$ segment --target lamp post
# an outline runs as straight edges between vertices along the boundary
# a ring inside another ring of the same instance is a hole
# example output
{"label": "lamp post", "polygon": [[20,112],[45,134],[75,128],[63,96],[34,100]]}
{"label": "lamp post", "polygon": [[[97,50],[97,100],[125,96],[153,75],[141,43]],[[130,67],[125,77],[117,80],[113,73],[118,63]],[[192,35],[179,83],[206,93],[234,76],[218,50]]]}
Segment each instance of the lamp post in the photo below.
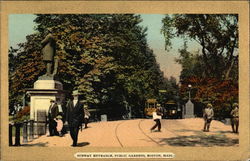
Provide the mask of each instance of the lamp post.
{"label": "lamp post", "polygon": [[191,91],[192,85],[190,84],[188,85],[189,93],[189,99],[191,102]]}

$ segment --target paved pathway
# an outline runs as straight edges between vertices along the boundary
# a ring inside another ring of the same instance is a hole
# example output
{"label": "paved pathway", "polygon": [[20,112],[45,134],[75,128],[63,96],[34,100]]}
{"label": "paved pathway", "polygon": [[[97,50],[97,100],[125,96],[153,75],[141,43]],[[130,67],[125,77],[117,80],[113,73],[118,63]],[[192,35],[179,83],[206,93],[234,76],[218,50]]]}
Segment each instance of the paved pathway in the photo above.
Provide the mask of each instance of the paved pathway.
{"label": "paved pathway", "polygon": [[[222,123],[218,121],[212,121],[211,126],[210,132],[202,132],[203,123],[204,123],[202,119],[198,118],[189,118],[191,119],[168,120],[162,120],[162,132],[151,132],[149,129],[154,125],[154,121],[150,119],[144,119],[124,120],[116,121],[100,122],[90,123],[88,128],[83,130],[79,132],[78,142],[80,147],[82,146],[95,147],[123,147],[148,146],[152,147],[163,146],[196,146],[200,147],[213,146],[238,146],[239,135],[231,132],[231,127]],[[70,146],[72,142],[69,134],[67,134],[63,137],[52,137],[42,136],[25,145],[27,146],[66,147]]]}

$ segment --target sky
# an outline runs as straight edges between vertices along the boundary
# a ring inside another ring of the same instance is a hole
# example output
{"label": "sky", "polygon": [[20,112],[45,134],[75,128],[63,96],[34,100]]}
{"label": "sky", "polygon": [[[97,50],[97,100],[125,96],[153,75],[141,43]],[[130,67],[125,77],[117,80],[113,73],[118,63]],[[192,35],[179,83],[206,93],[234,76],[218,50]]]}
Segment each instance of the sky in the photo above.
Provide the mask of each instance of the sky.
{"label": "sky", "polygon": [[35,27],[35,23],[32,21],[34,20],[36,16],[31,14],[12,14],[10,15],[9,16],[9,22],[8,26],[9,30],[9,46],[16,47],[18,43],[25,42],[26,40],[26,36],[35,32],[34,27]]}
{"label": "sky", "polygon": [[164,76],[168,78],[171,76],[175,77],[179,82],[180,70],[181,72],[181,66],[175,62],[175,58],[179,58],[178,50],[178,46],[182,46],[183,45],[183,41],[179,40],[174,40],[173,43],[173,49],[168,52],[165,49],[165,42],[163,34],[160,33],[162,26],[162,20],[165,16],[166,15],[156,14],[142,14],[141,16],[143,20],[144,21],[140,24],[148,28],[147,35],[147,40],[149,45],[151,49],[153,49],[157,61],[160,65],[160,69],[164,72]]}
{"label": "sky", "polygon": [[[178,82],[181,69],[181,66],[175,62],[175,58],[179,58],[178,49],[183,46],[183,40],[179,39],[174,39],[172,43],[173,47],[168,53],[165,49],[164,44],[164,38],[162,34],[160,32],[162,25],[161,21],[164,16],[165,15],[159,14],[141,14],[141,16],[143,20],[144,21],[139,24],[141,25],[148,28],[147,33],[147,41],[149,45],[150,48],[153,49],[156,59],[160,66],[160,69],[164,72],[164,76],[168,78],[171,76],[175,77]],[[32,21],[35,19],[35,15],[29,14],[12,14],[10,15],[9,16],[9,45],[13,47],[17,47],[17,44],[26,41],[26,36],[35,32],[34,28],[36,24]]]}

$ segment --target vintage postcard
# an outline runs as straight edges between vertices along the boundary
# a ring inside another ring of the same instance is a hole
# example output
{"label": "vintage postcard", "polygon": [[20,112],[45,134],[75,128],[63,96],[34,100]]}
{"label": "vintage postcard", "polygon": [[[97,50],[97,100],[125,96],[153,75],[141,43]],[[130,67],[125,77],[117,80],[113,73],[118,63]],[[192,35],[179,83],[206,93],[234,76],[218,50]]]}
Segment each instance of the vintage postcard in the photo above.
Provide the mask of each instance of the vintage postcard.
{"label": "vintage postcard", "polygon": [[4,1],[0,3],[1,13],[1,160],[115,160],[241,160],[250,160],[249,77],[249,1],[243,1]]}

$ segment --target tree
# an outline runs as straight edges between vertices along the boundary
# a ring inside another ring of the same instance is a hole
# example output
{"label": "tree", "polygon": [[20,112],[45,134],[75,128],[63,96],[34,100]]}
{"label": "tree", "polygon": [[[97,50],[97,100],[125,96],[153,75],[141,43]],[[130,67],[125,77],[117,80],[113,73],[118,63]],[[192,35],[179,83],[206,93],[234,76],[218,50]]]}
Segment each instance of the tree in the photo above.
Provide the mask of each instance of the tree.
{"label": "tree", "polygon": [[[12,75],[10,87],[12,93],[11,98],[18,99],[14,96],[20,95],[27,88],[31,87],[40,75],[44,73],[44,65],[41,60],[40,50],[41,50],[40,42],[46,35],[43,33],[50,28],[56,40],[57,56],[59,58],[58,73],[58,77],[63,84],[65,90],[71,91],[77,88],[82,95],[84,100],[93,107],[106,111],[111,110],[113,117],[120,117],[124,111],[127,105],[133,107],[134,114],[138,116],[146,98],[158,95],[159,84],[163,79],[163,75],[160,70],[152,50],[149,49],[146,40],[146,30],[138,25],[141,21],[140,16],[131,14],[103,14],[98,15],[78,14],[39,14],[35,20],[37,24],[37,33],[27,36],[27,42],[22,44],[22,50],[16,51],[17,59],[22,59],[22,63],[15,67],[15,72],[19,72],[19,75]],[[31,58],[32,62],[28,63]]]}
{"label": "tree", "polygon": [[238,75],[233,68],[236,68],[238,65],[238,15],[230,14],[231,15],[225,14],[175,14],[173,15],[168,15],[161,21],[163,22],[162,33],[164,34],[165,40],[166,49],[169,49],[171,46],[171,39],[175,37],[184,37],[195,41],[201,45],[202,51],[202,60],[206,67],[204,70],[206,76],[215,77],[221,79],[238,79]]}
{"label": "tree", "polygon": [[[188,89],[188,85],[191,84],[192,86],[191,94],[193,103],[196,103],[199,108],[204,108],[205,105],[210,102],[214,105],[215,111],[215,117],[228,117],[230,109],[230,107],[233,103],[238,101],[238,81],[232,80],[223,80],[216,78],[206,76],[204,72],[205,67],[204,63],[202,63],[200,54],[193,54],[187,51],[187,47],[184,42],[184,48],[179,50],[180,54],[180,58],[176,61],[182,65],[182,69],[180,79],[181,83],[180,94],[184,101],[188,101],[187,93]],[[196,109],[201,112],[203,109]],[[202,103],[204,106],[201,106]]]}

